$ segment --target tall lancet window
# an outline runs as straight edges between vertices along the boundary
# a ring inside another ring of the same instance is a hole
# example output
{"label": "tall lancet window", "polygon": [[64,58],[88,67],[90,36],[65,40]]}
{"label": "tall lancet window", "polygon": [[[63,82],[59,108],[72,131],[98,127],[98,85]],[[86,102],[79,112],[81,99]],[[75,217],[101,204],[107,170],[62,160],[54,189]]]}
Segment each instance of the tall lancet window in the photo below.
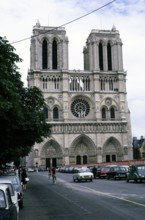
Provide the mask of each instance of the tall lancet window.
{"label": "tall lancet window", "polygon": [[115,109],[112,107],[111,106],[110,113],[111,120],[114,120],[115,118]]}
{"label": "tall lancet window", "polygon": [[48,65],[47,56],[47,41],[45,40],[43,40],[42,47],[42,69],[47,69]]}
{"label": "tall lancet window", "polygon": [[99,44],[99,66],[100,70],[103,70],[103,47],[101,41]]}
{"label": "tall lancet window", "polygon": [[111,47],[110,43],[108,43],[107,46],[107,52],[108,66],[108,70],[112,70],[112,60]]}
{"label": "tall lancet window", "polygon": [[57,69],[57,44],[56,40],[53,40],[52,49],[52,69]]}

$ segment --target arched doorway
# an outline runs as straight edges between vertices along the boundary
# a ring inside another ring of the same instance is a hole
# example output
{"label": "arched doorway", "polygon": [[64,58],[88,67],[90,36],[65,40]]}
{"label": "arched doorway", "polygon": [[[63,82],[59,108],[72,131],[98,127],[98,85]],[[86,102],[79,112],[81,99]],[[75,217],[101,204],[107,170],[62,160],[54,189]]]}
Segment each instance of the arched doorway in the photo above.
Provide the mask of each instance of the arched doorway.
{"label": "arched doorway", "polygon": [[69,152],[70,160],[70,164],[81,164],[96,163],[96,150],[95,145],[91,139],[85,135],[80,135],[82,136],[77,137],[72,144],[70,148],[70,154]]}
{"label": "arched doorway", "polygon": [[62,166],[63,156],[62,151],[60,146],[56,141],[51,139],[52,140],[50,140],[43,146],[40,157],[41,162],[45,168],[53,167]]}
{"label": "arched doorway", "polygon": [[117,139],[113,137],[110,137],[106,142],[104,145],[103,150],[103,162],[113,162],[121,160],[123,160],[123,151],[121,147],[121,145]]}

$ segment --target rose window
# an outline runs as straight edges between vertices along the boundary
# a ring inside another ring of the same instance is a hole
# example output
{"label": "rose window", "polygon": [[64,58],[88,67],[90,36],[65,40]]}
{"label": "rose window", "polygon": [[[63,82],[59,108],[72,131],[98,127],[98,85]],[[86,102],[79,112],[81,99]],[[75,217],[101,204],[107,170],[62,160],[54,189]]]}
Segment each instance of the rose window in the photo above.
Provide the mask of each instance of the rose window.
{"label": "rose window", "polygon": [[74,116],[79,118],[83,118],[88,115],[90,111],[90,107],[88,102],[86,100],[82,99],[77,99],[73,101],[71,105],[71,111]]}

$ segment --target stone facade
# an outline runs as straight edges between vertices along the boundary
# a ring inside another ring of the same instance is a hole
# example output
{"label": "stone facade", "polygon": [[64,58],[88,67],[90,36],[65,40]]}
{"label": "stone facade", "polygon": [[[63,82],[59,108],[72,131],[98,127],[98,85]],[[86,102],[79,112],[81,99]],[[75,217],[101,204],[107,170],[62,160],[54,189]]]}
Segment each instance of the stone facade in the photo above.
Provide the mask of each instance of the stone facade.
{"label": "stone facade", "polygon": [[83,50],[84,56],[84,70],[69,70],[68,59],[68,40],[64,27],[48,27],[40,26],[39,21],[34,27],[30,50],[31,55],[30,68],[28,72],[28,87],[38,86],[42,91],[46,102],[46,107],[45,111],[46,119],[52,126],[52,134],[50,138],[46,139],[40,144],[35,144],[30,155],[27,159],[27,166],[41,165],[45,168],[51,166],[58,166],[95,163],[128,160],[132,159],[132,142],[130,118],[130,112],[128,108],[126,86],[126,73],[123,69],[122,44],[119,33],[113,26],[112,30],[92,30],[86,41],[86,45]]}

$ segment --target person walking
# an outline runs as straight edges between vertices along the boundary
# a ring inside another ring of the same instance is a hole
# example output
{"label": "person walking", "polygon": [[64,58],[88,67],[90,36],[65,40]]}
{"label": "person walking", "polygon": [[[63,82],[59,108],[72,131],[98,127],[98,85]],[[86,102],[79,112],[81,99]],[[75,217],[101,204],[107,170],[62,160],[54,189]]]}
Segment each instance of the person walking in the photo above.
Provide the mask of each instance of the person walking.
{"label": "person walking", "polygon": [[51,168],[49,166],[48,171],[48,176],[50,180],[51,178]]}
{"label": "person walking", "polygon": [[52,179],[53,180],[53,184],[56,184],[56,168],[54,166],[51,171]]}
{"label": "person walking", "polygon": [[27,186],[27,181],[26,177],[27,179],[27,174],[25,169],[23,169],[21,175],[21,179],[23,190],[26,190]]}

